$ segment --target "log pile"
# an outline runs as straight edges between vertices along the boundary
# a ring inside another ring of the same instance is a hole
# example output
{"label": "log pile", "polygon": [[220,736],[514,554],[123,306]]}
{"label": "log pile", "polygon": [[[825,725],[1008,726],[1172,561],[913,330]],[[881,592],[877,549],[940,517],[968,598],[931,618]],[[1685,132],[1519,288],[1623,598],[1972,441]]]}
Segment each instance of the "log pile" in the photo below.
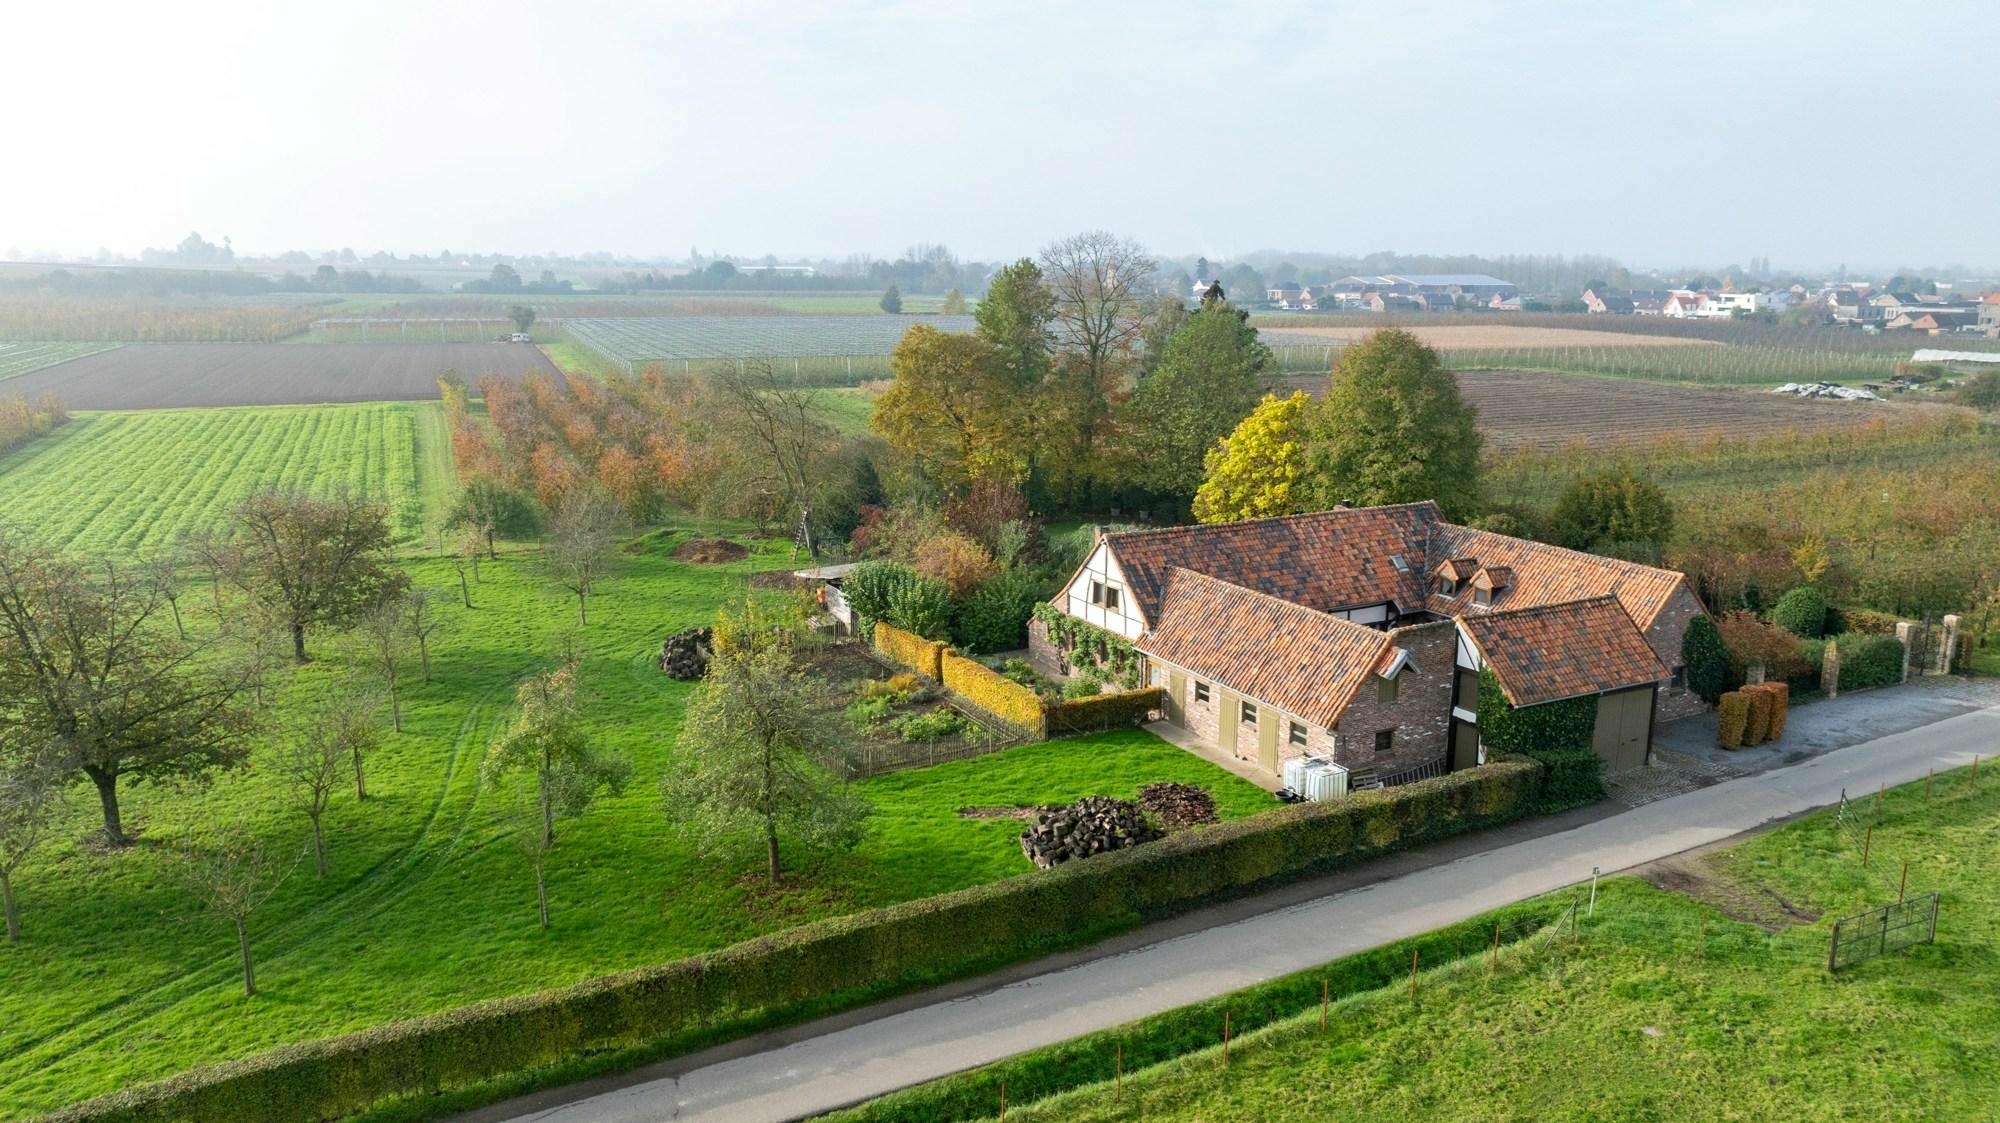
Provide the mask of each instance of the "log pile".
{"label": "log pile", "polygon": [[1148,821],[1136,802],[1107,797],[1091,796],[1041,814],[1035,825],[1019,837],[1024,855],[1039,868],[1047,868],[1063,862],[1137,845],[1163,837],[1162,832]]}
{"label": "log pile", "polygon": [[660,669],[673,679],[686,681],[697,680],[705,675],[712,652],[712,627],[696,627],[673,634],[665,640],[659,662]]}
{"label": "log pile", "polygon": [[1175,782],[1161,782],[1145,785],[1140,789],[1138,803],[1142,810],[1157,817],[1168,831],[1219,822],[1214,796],[1203,787]]}

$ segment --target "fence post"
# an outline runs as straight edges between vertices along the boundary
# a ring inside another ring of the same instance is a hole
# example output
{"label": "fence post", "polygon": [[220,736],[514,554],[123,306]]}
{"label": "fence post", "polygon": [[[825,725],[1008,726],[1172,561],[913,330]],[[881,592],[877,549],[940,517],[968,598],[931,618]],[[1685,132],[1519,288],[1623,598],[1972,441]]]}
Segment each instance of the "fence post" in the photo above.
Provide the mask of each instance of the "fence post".
{"label": "fence post", "polygon": [[1878,784],[1878,795],[1875,804],[1875,813],[1877,817],[1881,814],[1886,787],[1886,783]]}
{"label": "fence post", "polygon": [[1005,1079],[999,1081],[999,1120],[1005,1121],[1007,1107]]}
{"label": "fence post", "polygon": [[1225,1018],[1223,1030],[1224,1061],[1226,1067],[1230,1061],[1230,1043],[1231,1033],[1230,1012],[1225,1008]]}
{"label": "fence post", "polygon": [[1705,939],[1706,913],[1704,909],[1698,913],[1698,951],[1699,957],[1705,959]]}
{"label": "fence post", "polygon": [[1328,980],[1322,979],[1322,999],[1320,1015],[1320,1028],[1323,1033],[1327,1028],[1330,997],[1330,985]]}
{"label": "fence post", "polygon": [[1971,776],[1971,786],[1976,789],[1979,762],[1980,758],[1978,754],[1975,754],[1972,765]]}
{"label": "fence post", "polygon": [[1864,839],[1864,852],[1862,858],[1862,864],[1864,869],[1868,868],[1870,850],[1872,847],[1872,834],[1874,823],[1869,823]]}
{"label": "fence post", "polygon": [[1497,970],[1497,955],[1500,939],[1500,925],[1496,922],[1494,926],[1493,937],[1489,959],[1489,977]]}
{"label": "fence post", "polygon": [[1908,861],[1906,860],[1902,862],[1901,874],[1899,884],[1898,905],[1904,902],[1907,883]]}
{"label": "fence post", "polygon": [[1931,793],[1935,770],[1932,768],[1927,771],[1925,794],[1925,802],[1928,804],[1931,798]]}
{"label": "fence post", "polygon": [[1122,1097],[1122,1044],[1117,1046],[1115,1065],[1115,1097]]}
{"label": "fence post", "polygon": [[1595,900],[1597,893],[1597,885],[1600,873],[1600,867],[1593,866],[1591,886],[1589,902],[1589,916],[1594,917],[1594,910]]}
{"label": "fence post", "polygon": [[1417,975],[1419,959],[1419,949],[1413,947],[1410,980],[1410,999],[1414,1002],[1416,998]]}

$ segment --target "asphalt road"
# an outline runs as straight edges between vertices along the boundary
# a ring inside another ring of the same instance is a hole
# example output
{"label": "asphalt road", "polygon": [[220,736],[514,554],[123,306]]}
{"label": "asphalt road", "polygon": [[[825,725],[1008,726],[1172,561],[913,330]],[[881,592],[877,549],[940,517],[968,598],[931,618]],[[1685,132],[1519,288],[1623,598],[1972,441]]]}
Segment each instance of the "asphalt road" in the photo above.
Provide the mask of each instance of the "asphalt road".
{"label": "asphalt road", "polygon": [[1438,927],[1588,878],[1594,866],[1608,874],[1712,843],[1838,800],[1843,789],[1859,795],[2000,752],[2000,708],[1987,708],[1827,753],[1803,762],[1679,795],[1570,829],[1472,854],[1387,880],[868,1020],[830,1019],[825,1032],[804,1025],[760,1051],[712,1063],[685,1057],[602,1082],[545,1092],[475,1112],[467,1120],[531,1123],[656,1123],[664,1120],[773,1123],[803,1118],[1025,1051],[1227,992]]}

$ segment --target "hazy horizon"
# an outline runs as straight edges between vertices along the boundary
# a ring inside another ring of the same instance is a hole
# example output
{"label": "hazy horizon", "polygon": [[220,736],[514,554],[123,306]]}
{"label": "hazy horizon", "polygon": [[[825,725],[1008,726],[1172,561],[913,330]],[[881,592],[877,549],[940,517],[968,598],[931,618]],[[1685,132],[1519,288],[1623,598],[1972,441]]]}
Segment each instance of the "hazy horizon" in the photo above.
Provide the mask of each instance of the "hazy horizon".
{"label": "hazy horizon", "polygon": [[15,114],[17,174],[0,181],[0,246],[77,255],[171,245],[192,229],[250,255],[331,249],[682,256],[688,253],[827,258],[942,241],[966,259],[1009,259],[1078,229],[1109,228],[1165,254],[1237,259],[1254,252],[1607,255],[1638,268],[1706,267],[1763,257],[1790,270],[2000,266],[2000,228],[1988,220],[2000,159],[1993,146],[1965,142],[1919,164],[1921,138],[1976,136],[1982,105],[1950,94],[1991,65],[1976,5],[1937,4],[1883,18],[1874,6],[1629,10],[1565,3],[1522,11],[1445,4],[1313,11],[1223,11],[1212,5],[1107,4],[1022,14],[895,3],[810,7],[501,4],[467,14],[365,3],[309,10],[232,3],[118,13],[39,5],[14,15],[17,52],[0,81]]}

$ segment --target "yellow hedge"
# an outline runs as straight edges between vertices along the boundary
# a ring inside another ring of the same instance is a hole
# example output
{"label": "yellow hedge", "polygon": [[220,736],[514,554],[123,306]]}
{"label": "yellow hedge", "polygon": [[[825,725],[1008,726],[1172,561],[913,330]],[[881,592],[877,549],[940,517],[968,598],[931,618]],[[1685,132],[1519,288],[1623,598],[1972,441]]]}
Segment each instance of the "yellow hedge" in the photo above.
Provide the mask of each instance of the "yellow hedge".
{"label": "yellow hedge", "polygon": [[1748,709],[1743,742],[1746,746],[1761,744],[1769,740],[1774,706],[1771,694],[1763,689],[1761,683],[1743,687],[1741,692],[1747,700]]}
{"label": "yellow hedge", "polygon": [[1789,684],[1781,681],[1763,683],[1763,688],[1773,699],[1773,708],[1767,740],[1776,740],[1782,735],[1786,725],[1789,709]]}
{"label": "yellow hedge", "polygon": [[1047,728],[1051,736],[1077,732],[1091,732],[1141,725],[1151,712],[1162,708],[1164,691],[1159,687],[1146,687],[1136,690],[1103,694],[1052,704],[1047,711]]}
{"label": "yellow hedge", "polygon": [[1744,736],[1749,717],[1749,698],[1741,691],[1731,691],[1721,695],[1717,705],[1718,727],[1718,740],[1721,747],[1732,750],[1741,748],[1744,744]]}
{"label": "yellow hedge", "polygon": [[873,645],[876,651],[891,661],[910,668],[934,681],[942,681],[941,661],[947,645],[929,640],[878,621],[874,626]]}
{"label": "yellow hedge", "polygon": [[953,654],[944,654],[941,659],[942,669],[941,680],[945,688],[1004,721],[1041,736],[1044,728],[1044,708],[1041,698],[1035,691],[1013,681],[975,661]]}

